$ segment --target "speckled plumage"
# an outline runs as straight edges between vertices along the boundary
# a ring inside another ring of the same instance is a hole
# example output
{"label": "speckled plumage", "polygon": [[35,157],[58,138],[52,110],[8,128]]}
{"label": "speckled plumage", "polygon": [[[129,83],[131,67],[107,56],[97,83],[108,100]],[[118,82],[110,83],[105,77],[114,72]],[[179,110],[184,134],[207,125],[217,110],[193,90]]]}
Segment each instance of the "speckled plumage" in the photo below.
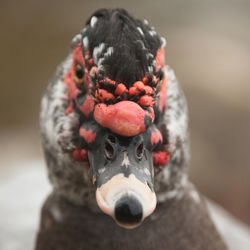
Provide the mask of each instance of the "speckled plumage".
{"label": "speckled plumage", "polygon": [[50,249],[58,249],[62,250],[67,249],[92,250],[97,249],[144,250],[154,249],[155,250],[190,250],[224,250],[226,248],[213,223],[208,213],[202,197],[200,199],[199,203],[195,202],[190,194],[195,191],[192,186],[188,185],[185,189],[181,198],[172,200],[158,205],[154,214],[145,220],[142,226],[135,229],[129,230],[121,228],[115,224],[109,216],[99,213],[95,214],[83,206],[75,206],[71,203],[57,195],[53,194],[47,199],[42,212],[42,220],[37,242],[37,250]]}
{"label": "speckled plumage", "polygon": [[[67,105],[67,100],[64,93],[66,88],[63,82],[63,77],[67,71],[70,63],[70,55],[63,64],[59,67],[57,72],[46,92],[42,101],[41,124],[41,130],[46,160],[49,170],[49,176],[53,184],[59,192],[69,199],[77,203],[87,205],[90,201],[91,206],[96,202],[91,202],[88,195],[83,191],[86,189],[88,194],[92,193],[91,197],[94,199],[94,188],[91,182],[90,173],[90,169],[82,165],[88,163],[80,163],[74,160],[68,152],[74,150],[74,139],[77,133],[78,123],[77,114],[73,113],[69,115],[65,115],[65,108]],[[166,128],[166,135],[168,139],[169,150],[173,152],[170,162],[164,167],[156,171],[155,180],[155,188],[158,198],[158,202],[166,201],[168,194],[172,197],[173,191],[182,187],[186,184],[186,169],[189,157],[189,153],[187,127],[188,120],[187,115],[187,108],[185,98],[181,90],[174,74],[173,70],[166,66],[165,71],[169,79],[167,93],[167,104],[168,108],[161,122]],[[82,171],[86,178],[82,179]]]}
{"label": "speckled plumage", "polygon": [[[71,67],[73,52],[81,40],[84,47],[92,46],[90,50],[94,61],[102,70],[106,68],[106,74],[114,80],[115,76],[129,84],[146,73],[151,73],[156,71],[155,63],[153,59],[158,48],[154,48],[154,55],[147,63],[141,59],[145,64],[137,64],[141,71],[127,78],[124,70],[120,70],[118,75],[111,64],[112,60],[108,60],[116,49],[107,44],[95,44],[87,35],[89,30],[85,28],[82,33],[74,38],[72,44],[72,51],[65,61],[60,65],[42,100],[40,124],[44,151],[49,173],[49,178],[53,186],[53,192],[46,202],[42,214],[41,226],[37,241],[37,250],[46,249],[153,249],[216,249],[221,250],[226,249],[215,228],[200,197],[194,187],[189,183],[187,175],[187,168],[189,157],[187,104],[184,96],[172,69],[166,65],[162,70],[167,79],[166,100],[166,107],[159,115],[156,108],[156,119],[154,124],[161,132],[163,139],[161,149],[170,153],[170,158],[165,166],[154,166],[154,188],[157,198],[158,206],[155,212],[138,228],[131,231],[118,228],[106,215],[102,214],[96,204],[95,195],[95,187],[92,183],[93,169],[89,168],[88,161],[78,162],[72,156],[72,152],[79,146],[78,142],[81,113],[73,111],[68,114],[64,112],[70,104],[70,100],[66,94],[67,90],[64,80]],[[94,15],[87,23],[90,29],[96,27],[99,17]],[[138,37],[143,36],[145,32],[141,27],[137,27]],[[154,37],[157,33],[150,28],[149,34]],[[139,40],[139,44],[143,48],[143,42]],[[147,52],[143,56],[147,59]],[[149,61],[153,65],[148,65]]]}

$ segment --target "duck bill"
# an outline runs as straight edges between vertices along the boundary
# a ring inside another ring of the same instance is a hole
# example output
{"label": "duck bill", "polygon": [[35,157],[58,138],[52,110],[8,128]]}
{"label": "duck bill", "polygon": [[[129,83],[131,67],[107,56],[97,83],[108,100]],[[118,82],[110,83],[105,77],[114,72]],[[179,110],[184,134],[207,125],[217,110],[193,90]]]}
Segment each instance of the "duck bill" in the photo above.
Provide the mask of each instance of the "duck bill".
{"label": "duck bill", "polygon": [[138,180],[134,174],[131,174],[127,177],[123,176],[125,175],[121,173],[112,177],[109,181],[97,188],[96,193],[96,198],[98,205],[103,212],[113,217],[116,222],[121,226],[127,228],[133,228],[141,224],[142,221],[153,212],[156,206],[156,196],[154,192],[145,184]]}
{"label": "duck bill", "polygon": [[96,200],[98,205],[103,212],[111,216],[121,226],[127,228],[133,228],[137,226],[148,216],[153,212],[156,206],[156,196],[153,187],[153,176],[154,172],[152,151],[145,146],[143,135],[138,135],[134,137],[122,137],[106,131],[98,139],[98,144],[89,151],[89,159],[92,171],[93,171],[93,182],[96,187]]}

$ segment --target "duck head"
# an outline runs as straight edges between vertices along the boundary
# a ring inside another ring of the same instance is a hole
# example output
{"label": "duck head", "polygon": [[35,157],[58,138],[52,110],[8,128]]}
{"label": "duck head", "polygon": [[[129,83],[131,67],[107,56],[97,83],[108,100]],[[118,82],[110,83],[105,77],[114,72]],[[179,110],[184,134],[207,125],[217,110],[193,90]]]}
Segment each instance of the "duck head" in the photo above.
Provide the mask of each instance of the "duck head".
{"label": "duck head", "polygon": [[[162,137],[160,132],[153,123],[159,114],[164,112],[166,84],[162,68],[164,64],[164,40],[151,29],[146,22],[135,19],[124,10],[118,9],[116,10],[99,10],[89,20],[80,37],[76,37],[72,68],[66,79],[69,89],[69,95],[72,99],[74,108],[82,115],[83,122],[80,131],[83,140],[82,147],[88,149],[88,158],[93,174],[93,182],[96,187],[96,201],[103,212],[113,217],[119,225],[129,228],[137,226],[154,211],[156,204],[156,196],[153,185],[154,180],[153,149],[162,142]],[[94,139],[85,132],[89,130],[94,131],[91,135],[95,134]],[[86,120],[91,120],[90,125],[86,127]],[[151,143],[152,132],[158,136],[153,138]]]}
{"label": "duck head", "polygon": [[[156,204],[156,195],[154,191],[154,173],[158,165],[157,172],[169,162],[171,150],[177,157],[173,157],[174,162],[180,154],[176,148],[176,142],[171,140],[171,130],[178,131],[174,136],[174,141],[178,137],[180,143],[183,128],[179,129],[178,125],[182,126],[181,122],[176,122],[177,113],[171,112],[171,108],[182,109],[181,104],[169,108],[172,116],[172,126],[167,113],[167,92],[168,78],[166,74],[164,59],[164,52],[165,40],[158,35],[153,28],[149,27],[147,22],[136,19],[124,10],[118,9],[114,10],[101,10],[94,13],[80,35],[77,35],[73,41],[72,66],[65,78],[68,89],[68,95],[71,99],[71,106],[80,116],[80,136],[83,141],[81,145],[89,161],[93,175],[93,182],[96,187],[96,200],[102,211],[113,217],[118,224],[128,228],[137,226],[154,211]],[[180,114],[185,113],[185,108],[176,112]],[[166,177],[159,177],[158,184]],[[171,126],[167,129],[167,122]],[[157,185],[157,190],[162,189]],[[183,122],[186,123],[185,116]]]}
{"label": "duck head", "polygon": [[186,164],[188,159],[187,112],[185,99],[172,70],[165,66],[164,59],[164,52],[165,40],[158,35],[153,28],[149,27],[148,23],[134,18],[127,12],[121,9],[110,10],[104,9],[93,14],[80,34],[76,35],[72,43],[72,52],[59,70],[54,81],[43,98],[41,116],[41,126],[44,150],[49,171],[49,176],[56,192],[77,204],[96,205],[94,194],[98,205],[103,212],[113,217],[118,224],[127,228],[132,228],[138,225],[155,210],[156,202],[163,202],[179,194],[179,190],[184,185],[186,177]]}

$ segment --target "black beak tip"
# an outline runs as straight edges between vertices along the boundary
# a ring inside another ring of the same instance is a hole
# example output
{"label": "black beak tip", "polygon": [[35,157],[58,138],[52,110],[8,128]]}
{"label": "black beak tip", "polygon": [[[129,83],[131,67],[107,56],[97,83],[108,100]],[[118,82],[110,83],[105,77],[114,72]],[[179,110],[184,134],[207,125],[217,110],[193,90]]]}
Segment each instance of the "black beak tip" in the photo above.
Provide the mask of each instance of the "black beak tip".
{"label": "black beak tip", "polygon": [[141,204],[136,198],[127,196],[124,196],[118,200],[115,205],[115,218],[118,223],[122,225],[126,225],[130,226],[139,224],[142,221],[143,213],[142,205]]}

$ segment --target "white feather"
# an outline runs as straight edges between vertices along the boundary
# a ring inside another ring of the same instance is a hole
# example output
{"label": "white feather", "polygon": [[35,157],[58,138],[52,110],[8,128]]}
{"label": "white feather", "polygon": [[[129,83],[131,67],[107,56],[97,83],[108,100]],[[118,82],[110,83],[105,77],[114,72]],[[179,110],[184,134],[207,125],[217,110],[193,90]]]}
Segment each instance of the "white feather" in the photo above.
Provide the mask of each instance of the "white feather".
{"label": "white feather", "polygon": [[93,28],[97,22],[98,20],[99,19],[95,16],[93,16],[90,21],[90,26]]}

